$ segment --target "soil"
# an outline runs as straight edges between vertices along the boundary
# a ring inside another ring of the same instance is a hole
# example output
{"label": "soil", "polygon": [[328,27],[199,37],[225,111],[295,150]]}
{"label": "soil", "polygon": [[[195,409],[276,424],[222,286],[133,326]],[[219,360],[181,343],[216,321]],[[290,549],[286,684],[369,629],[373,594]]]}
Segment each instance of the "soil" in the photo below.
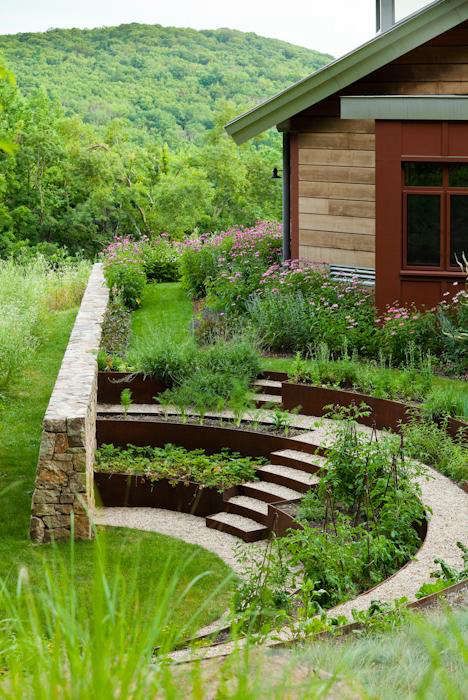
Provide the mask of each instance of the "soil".
{"label": "soil", "polygon": [[280,437],[294,437],[311,431],[309,429],[295,428],[290,428],[287,434],[282,430],[277,430],[270,425],[260,423],[255,425],[249,421],[242,421],[240,425],[235,424],[234,421],[206,418],[202,421],[193,417],[189,417],[184,421],[173,415],[165,416],[158,414],[129,414],[125,416],[122,414],[109,414],[98,414],[99,420],[126,421],[141,421],[162,423],[200,425],[208,427],[223,427],[233,429],[243,430],[249,432],[258,432]]}

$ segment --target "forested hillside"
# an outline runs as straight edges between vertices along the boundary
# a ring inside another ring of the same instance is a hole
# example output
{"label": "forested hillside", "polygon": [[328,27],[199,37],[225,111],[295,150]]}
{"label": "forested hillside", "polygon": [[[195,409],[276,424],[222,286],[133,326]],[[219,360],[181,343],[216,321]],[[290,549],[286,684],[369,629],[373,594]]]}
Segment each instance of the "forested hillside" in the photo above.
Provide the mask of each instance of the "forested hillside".
{"label": "forested hillside", "polygon": [[[231,226],[248,226],[260,219],[278,219],[281,215],[281,183],[271,178],[272,167],[281,165],[280,136],[273,131],[238,148],[222,128],[228,119],[328,61],[329,57],[282,42],[232,30],[200,31],[133,24],[93,30],[54,30],[41,34],[24,34],[0,37],[0,143],[10,144],[6,152],[0,152],[0,258],[40,252],[55,255],[60,247],[91,257],[115,235],[154,236],[164,232],[179,239],[193,232],[221,230]],[[2,60],[17,79],[1,71]]]}
{"label": "forested hillside", "polygon": [[142,136],[142,130],[173,145],[185,139],[194,140],[213,126],[218,104],[227,100],[233,104],[232,113],[249,107],[327,63],[331,57],[277,40],[227,29],[198,31],[190,29],[132,24],[88,30],[68,30],[56,29],[43,33],[0,36],[0,53],[7,65],[16,75],[19,87],[26,95],[43,86],[50,97],[59,99],[67,114],[77,114],[87,123],[100,127],[116,117],[128,120],[133,139]]}

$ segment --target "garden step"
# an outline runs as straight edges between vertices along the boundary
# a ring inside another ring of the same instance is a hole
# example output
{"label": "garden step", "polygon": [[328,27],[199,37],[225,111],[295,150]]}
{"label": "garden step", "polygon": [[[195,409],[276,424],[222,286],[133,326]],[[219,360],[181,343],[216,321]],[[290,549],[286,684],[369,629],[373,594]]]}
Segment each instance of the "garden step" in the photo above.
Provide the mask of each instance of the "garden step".
{"label": "garden step", "polygon": [[269,528],[249,518],[237,514],[226,512],[222,512],[206,517],[206,523],[207,527],[225,532],[238,537],[247,542],[254,542],[268,537],[270,532]]}
{"label": "garden step", "polygon": [[289,449],[284,449],[270,453],[270,459],[273,464],[278,464],[298,469],[313,474],[322,469],[326,460],[323,456],[310,454],[302,451]]}
{"label": "garden step", "polygon": [[304,493],[317,484],[319,480],[317,476],[293,467],[276,464],[261,465],[257,470],[257,475],[265,481],[291,488]]}
{"label": "garden step", "polygon": [[254,481],[250,482],[246,482],[240,487],[244,495],[261,500],[267,503],[272,503],[285,500],[296,500],[302,498],[302,493],[298,491],[275,483],[264,481]]}
{"label": "garden step", "polygon": [[281,408],[282,402],[282,397],[277,395],[272,394],[254,393],[253,396],[257,407],[261,407],[270,404]]}
{"label": "garden step", "polygon": [[268,524],[268,505],[263,501],[245,496],[241,495],[229,498],[225,503],[225,510],[230,513],[234,513],[254,520],[264,525]]}
{"label": "garden step", "polygon": [[272,395],[277,395],[281,396],[282,390],[282,382],[270,379],[259,379],[254,382],[254,386],[258,392],[259,391],[264,390],[265,393]]}

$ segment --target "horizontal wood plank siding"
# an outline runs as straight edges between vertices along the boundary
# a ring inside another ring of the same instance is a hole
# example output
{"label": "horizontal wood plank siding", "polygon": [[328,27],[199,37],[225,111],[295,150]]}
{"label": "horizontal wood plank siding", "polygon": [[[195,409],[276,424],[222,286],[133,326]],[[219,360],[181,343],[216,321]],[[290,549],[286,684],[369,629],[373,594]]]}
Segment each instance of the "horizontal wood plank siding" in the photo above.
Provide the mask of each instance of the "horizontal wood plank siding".
{"label": "horizontal wood plank siding", "polygon": [[301,258],[337,264],[367,266],[373,267],[373,256],[375,244],[375,125],[373,121],[351,120],[345,121],[335,118],[321,118],[315,117],[311,123],[311,131],[298,134],[299,158],[298,170],[299,190],[299,239]]}
{"label": "horizontal wood plank siding", "polygon": [[299,254],[306,259],[353,266],[374,267],[375,228],[375,123],[371,120],[340,120],[340,95],[449,95],[468,95],[468,21],[416,49],[351,85],[342,91],[294,116],[280,127],[297,134],[298,152],[298,204]]}

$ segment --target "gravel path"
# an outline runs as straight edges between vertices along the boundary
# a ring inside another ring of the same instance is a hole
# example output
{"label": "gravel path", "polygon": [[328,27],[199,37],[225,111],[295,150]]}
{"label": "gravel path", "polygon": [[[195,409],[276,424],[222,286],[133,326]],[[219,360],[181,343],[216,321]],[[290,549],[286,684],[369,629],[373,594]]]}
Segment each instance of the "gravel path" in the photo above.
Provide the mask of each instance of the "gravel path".
{"label": "gravel path", "polygon": [[[229,534],[206,527],[205,518],[158,508],[140,507],[131,508],[121,507],[97,509],[94,520],[97,525],[124,527],[141,530],[155,532],[176,538],[193,545],[198,545],[216,554],[238,574],[240,569],[234,554],[236,547],[243,546],[239,539]],[[261,548],[265,546],[263,542],[247,546]]]}
{"label": "gravel path", "polygon": [[[457,485],[433,469],[425,466],[425,476],[419,477],[422,499],[429,512],[428,532],[425,541],[413,560],[391,577],[368,592],[329,611],[331,615],[343,614],[350,618],[352,609],[362,610],[367,609],[373,600],[389,602],[404,596],[412,601],[421,585],[430,580],[430,574],[435,568],[434,559],[439,557],[459,569],[463,564],[461,552],[456,545],[457,540],[466,543],[468,539],[468,497]],[[107,508],[97,511],[96,524],[125,527],[157,532],[181,539],[191,544],[197,544],[215,553],[238,573],[240,569],[232,552],[239,540],[231,535],[207,528],[203,518],[160,509],[144,508]],[[309,430],[294,438],[300,451],[300,442],[326,446],[330,443],[333,428],[333,421],[321,419],[317,424],[313,417],[293,416],[293,424]],[[198,657],[207,658],[227,655],[233,650],[234,644],[228,643],[199,650]],[[289,639],[288,629],[275,633],[275,638],[266,642],[273,645]],[[194,656],[187,650],[181,650],[172,655],[174,661],[183,662]],[[271,422],[271,416],[269,411],[263,411],[263,422]],[[260,542],[247,547],[265,547],[264,543]],[[369,432],[364,426],[359,426],[363,431]]]}

